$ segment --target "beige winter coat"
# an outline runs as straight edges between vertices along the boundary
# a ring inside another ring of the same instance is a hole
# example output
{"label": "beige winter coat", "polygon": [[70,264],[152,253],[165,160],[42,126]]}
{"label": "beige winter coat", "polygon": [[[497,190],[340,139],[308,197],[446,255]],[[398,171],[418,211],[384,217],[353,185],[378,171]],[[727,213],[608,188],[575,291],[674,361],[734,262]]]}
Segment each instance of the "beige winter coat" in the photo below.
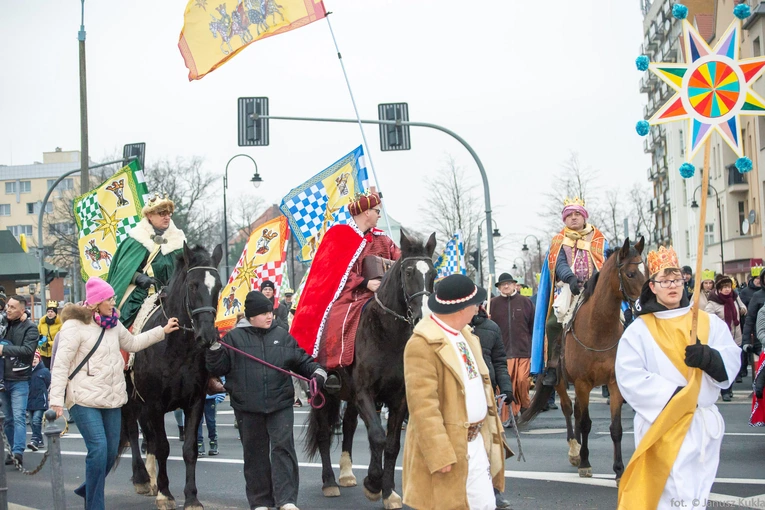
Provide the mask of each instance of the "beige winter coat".
{"label": "beige winter coat", "polygon": [[87,308],[75,305],[67,305],[63,310],[61,316],[63,324],[58,336],[58,346],[51,376],[50,405],[71,407],[75,404],[94,408],[119,408],[127,402],[127,396],[124,372],[124,361],[119,349],[131,352],[137,352],[165,338],[163,328],[159,326],[134,337],[120,322],[116,327],[106,330],[101,343],[86,365],[69,382],[68,377],[94,347],[102,330],[92,319],[92,312]]}
{"label": "beige winter coat", "polygon": [[[743,321],[742,317],[744,317],[746,313],[746,307],[740,298],[741,297],[737,297],[735,302],[736,314],[739,321],[739,325],[731,327],[731,333],[735,342],[738,346],[742,346],[742,335]],[[718,316],[721,320],[725,321],[724,312],[724,305],[708,300],[705,306],[704,310],[708,313]]]}

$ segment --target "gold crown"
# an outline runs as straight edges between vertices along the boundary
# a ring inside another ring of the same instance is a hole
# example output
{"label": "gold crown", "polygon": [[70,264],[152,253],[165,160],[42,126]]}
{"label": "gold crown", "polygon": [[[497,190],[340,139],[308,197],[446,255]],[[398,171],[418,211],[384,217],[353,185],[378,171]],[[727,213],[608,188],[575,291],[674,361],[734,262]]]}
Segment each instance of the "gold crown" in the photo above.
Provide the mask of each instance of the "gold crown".
{"label": "gold crown", "polygon": [[149,213],[165,209],[169,210],[170,212],[174,212],[174,202],[169,198],[167,193],[154,192],[148,199],[142,209],[142,213],[144,216]]}
{"label": "gold crown", "polygon": [[670,268],[679,270],[680,267],[677,255],[675,251],[671,246],[668,248],[661,246],[658,251],[650,251],[648,254],[647,261],[649,272],[649,276],[653,276],[662,271]]}
{"label": "gold crown", "polygon": [[573,205],[577,205],[583,207],[585,207],[585,201],[578,197],[572,198],[566,197],[563,202],[564,206],[565,207]]}
{"label": "gold crown", "polygon": [[46,304],[46,309],[49,308],[58,308],[58,302],[54,300],[48,300]]}
{"label": "gold crown", "polygon": [[521,289],[520,292],[521,295],[527,297],[532,297],[533,295],[533,291],[530,287],[526,287]]}
{"label": "gold crown", "polygon": [[752,266],[750,272],[752,277],[760,277],[763,269],[763,266],[759,265],[755,266]]}
{"label": "gold crown", "polygon": [[702,271],[702,282],[705,281],[714,281],[715,277],[715,271],[706,269]]}

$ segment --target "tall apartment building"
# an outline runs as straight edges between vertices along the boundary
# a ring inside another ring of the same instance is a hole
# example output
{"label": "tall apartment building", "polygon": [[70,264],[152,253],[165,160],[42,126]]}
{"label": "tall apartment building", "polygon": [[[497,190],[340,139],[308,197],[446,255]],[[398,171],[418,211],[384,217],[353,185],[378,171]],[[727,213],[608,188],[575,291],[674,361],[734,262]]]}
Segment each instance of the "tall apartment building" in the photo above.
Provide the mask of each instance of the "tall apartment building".
{"label": "tall apartment building", "polygon": [[[752,159],[754,168],[749,174],[741,174],[735,167],[736,155],[716,133],[711,136],[709,179],[710,185],[706,217],[700,226],[699,217],[701,170],[703,166],[703,148],[692,160],[698,171],[692,179],[683,179],[679,174],[679,166],[687,160],[685,152],[688,123],[681,121],[653,127],[644,143],[644,150],[652,155],[652,165],[648,172],[648,179],[654,184],[654,198],[650,204],[657,226],[653,240],[659,244],[675,246],[682,263],[695,267],[697,256],[697,236],[700,228],[704,230],[704,267],[735,276],[744,282],[751,266],[760,263],[765,255],[765,243],[762,236],[761,218],[763,210],[760,198],[765,191],[759,176],[759,167],[765,163],[765,116],[741,116],[741,125],[744,154]],[[641,50],[655,62],[686,61],[682,40],[682,24],[671,17],[671,2],[650,2],[643,0],[645,39]],[[689,8],[688,20],[712,48],[734,19],[733,8],[740,0],[683,1]],[[740,44],[740,57],[745,58],[763,55],[765,3],[751,0],[752,16],[744,21]],[[649,94],[644,113],[647,120],[673,94],[672,90],[665,91],[663,82],[646,73],[640,83],[640,91]],[[759,79],[752,88],[765,97],[765,81]],[[664,31],[652,27],[663,22]]]}

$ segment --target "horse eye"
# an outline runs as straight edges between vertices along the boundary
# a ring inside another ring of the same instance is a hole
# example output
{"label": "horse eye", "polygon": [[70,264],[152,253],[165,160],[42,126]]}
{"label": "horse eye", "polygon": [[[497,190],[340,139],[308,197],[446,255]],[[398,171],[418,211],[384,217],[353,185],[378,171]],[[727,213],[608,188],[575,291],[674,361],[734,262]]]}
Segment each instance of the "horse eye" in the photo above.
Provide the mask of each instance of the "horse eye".
{"label": "horse eye", "polygon": [[637,274],[633,272],[631,273],[628,272],[627,274],[628,278],[634,278],[636,275]]}

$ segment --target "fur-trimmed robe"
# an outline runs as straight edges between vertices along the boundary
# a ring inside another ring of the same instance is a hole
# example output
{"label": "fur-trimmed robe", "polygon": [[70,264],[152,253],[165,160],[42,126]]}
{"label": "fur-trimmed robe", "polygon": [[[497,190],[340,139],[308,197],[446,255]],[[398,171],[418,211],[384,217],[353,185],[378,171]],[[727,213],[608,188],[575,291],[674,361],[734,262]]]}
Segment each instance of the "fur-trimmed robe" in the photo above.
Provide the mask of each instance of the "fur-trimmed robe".
{"label": "fur-trimmed robe", "polygon": [[[177,258],[182,252],[183,246],[186,239],[184,233],[176,227],[172,221],[162,237],[168,242],[159,245],[154,241],[155,231],[147,219],[143,218],[129,233],[129,237],[120,244],[112,260],[107,280],[114,288],[116,301],[120,311],[120,321],[127,327],[131,326],[140,307],[148,294],[147,290],[134,286],[133,281],[136,272],[143,272],[156,279],[159,285],[167,285],[174,271]],[[160,250],[149,266],[145,267],[150,255],[156,251]]]}

